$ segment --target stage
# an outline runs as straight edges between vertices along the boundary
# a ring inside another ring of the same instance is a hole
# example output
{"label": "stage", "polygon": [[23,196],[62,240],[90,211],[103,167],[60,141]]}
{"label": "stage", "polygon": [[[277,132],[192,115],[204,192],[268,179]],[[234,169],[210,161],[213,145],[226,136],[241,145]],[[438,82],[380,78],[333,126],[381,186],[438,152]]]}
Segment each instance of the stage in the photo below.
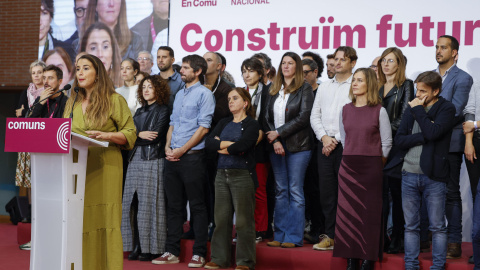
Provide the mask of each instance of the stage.
{"label": "stage", "polygon": [[[256,269],[260,270],[273,269],[295,269],[299,270],[310,269],[323,269],[340,270],[346,268],[346,261],[339,258],[332,258],[332,251],[328,251],[322,252],[313,250],[311,244],[307,244],[303,247],[288,249],[267,247],[265,241],[257,244],[257,264]],[[19,237],[25,237],[25,232],[21,230],[28,228],[24,223],[17,226],[10,224],[0,224],[0,270],[29,270],[30,251],[23,251],[18,248],[17,229],[20,228],[19,233]],[[194,241],[188,240],[182,240],[182,263],[171,265],[154,265],[149,262],[129,261],[124,258],[124,270],[151,270],[166,269],[170,270],[187,269],[187,264],[192,255],[191,250]],[[468,264],[468,257],[473,254],[471,243],[462,243],[463,255],[461,259],[453,260],[447,260],[447,270],[472,270],[474,265]],[[377,262],[375,269],[396,270],[404,269],[403,263],[403,254],[392,255],[384,254],[384,259],[382,263]],[[432,258],[431,253],[421,253],[420,257],[421,269],[428,269],[431,265]]]}

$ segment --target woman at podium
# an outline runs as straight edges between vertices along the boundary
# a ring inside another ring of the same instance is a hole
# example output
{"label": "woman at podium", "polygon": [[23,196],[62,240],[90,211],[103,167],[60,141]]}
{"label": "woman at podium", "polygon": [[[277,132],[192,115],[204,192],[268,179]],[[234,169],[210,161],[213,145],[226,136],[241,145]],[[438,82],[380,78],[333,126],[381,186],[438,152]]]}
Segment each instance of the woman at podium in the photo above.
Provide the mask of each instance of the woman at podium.
{"label": "woman at podium", "polygon": [[80,57],[76,64],[76,74],[73,87],[80,87],[76,101],[74,92],[67,102],[64,117],[68,117],[73,110],[72,128],[73,132],[99,140],[111,142],[108,148],[90,147],[88,155],[85,189],[83,233],[83,269],[123,269],[123,258],[121,228],[122,198],[122,158],[120,152],[120,148],[129,150],[133,148],[136,138],[136,131],[132,117],[126,101],[122,96],[116,93],[113,85],[101,60],[95,56],[86,54]]}

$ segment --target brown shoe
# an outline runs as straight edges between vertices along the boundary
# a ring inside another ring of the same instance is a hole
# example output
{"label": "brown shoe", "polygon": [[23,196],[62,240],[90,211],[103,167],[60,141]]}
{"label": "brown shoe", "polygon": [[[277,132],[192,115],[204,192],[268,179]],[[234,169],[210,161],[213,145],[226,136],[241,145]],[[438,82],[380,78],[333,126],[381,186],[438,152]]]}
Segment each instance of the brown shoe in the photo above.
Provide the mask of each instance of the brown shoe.
{"label": "brown shoe", "polygon": [[270,241],[272,242],[267,242],[267,245],[271,247],[280,247],[281,245],[282,244],[278,241]]}
{"label": "brown shoe", "polygon": [[204,267],[206,269],[220,269],[220,265],[217,264],[211,261],[211,262],[206,263]]}
{"label": "brown shoe", "polygon": [[292,248],[296,247],[295,244],[291,243],[285,243],[287,242],[281,244],[282,249],[283,248]]}
{"label": "brown shoe", "polygon": [[237,270],[249,270],[252,269],[247,266],[241,265],[236,265],[238,266],[234,269]]}
{"label": "brown shoe", "polygon": [[446,258],[449,259],[457,259],[461,258],[462,251],[461,248],[461,243],[448,243],[447,254]]}

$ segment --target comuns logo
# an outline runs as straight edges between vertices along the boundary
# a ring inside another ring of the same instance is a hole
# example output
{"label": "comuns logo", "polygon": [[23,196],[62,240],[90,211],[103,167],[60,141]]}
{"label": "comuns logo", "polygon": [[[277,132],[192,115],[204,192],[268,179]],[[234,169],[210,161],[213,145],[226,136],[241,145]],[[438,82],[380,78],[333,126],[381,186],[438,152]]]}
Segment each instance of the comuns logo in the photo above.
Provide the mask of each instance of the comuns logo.
{"label": "comuns logo", "polygon": [[60,148],[64,150],[67,150],[68,146],[68,140],[69,126],[69,122],[66,122],[62,124],[57,131],[57,142]]}

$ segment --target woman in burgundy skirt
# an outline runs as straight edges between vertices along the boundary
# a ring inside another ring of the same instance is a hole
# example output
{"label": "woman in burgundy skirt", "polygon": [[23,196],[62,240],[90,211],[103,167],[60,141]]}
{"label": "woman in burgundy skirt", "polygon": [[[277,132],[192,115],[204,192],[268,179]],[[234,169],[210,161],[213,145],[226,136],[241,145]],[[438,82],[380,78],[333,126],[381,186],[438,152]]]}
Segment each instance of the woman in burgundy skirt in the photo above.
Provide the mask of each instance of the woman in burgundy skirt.
{"label": "woman in burgundy skirt", "polygon": [[358,269],[358,261],[362,259],[361,270],[373,269],[374,262],[381,256],[381,241],[382,177],[383,161],[388,155],[392,142],[390,123],[386,110],[382,107],[380,98],[378,94],[378,86],[375,72],[367,68],[360,68],[354,73],[350,91],[352,102],[344,106],[340,119],[340,131],[344,148],[343,156],[339,172],[338,204],[337,209],[335,235],[335,247],[332,256],[347,258],[347,269],[352,270]]}

